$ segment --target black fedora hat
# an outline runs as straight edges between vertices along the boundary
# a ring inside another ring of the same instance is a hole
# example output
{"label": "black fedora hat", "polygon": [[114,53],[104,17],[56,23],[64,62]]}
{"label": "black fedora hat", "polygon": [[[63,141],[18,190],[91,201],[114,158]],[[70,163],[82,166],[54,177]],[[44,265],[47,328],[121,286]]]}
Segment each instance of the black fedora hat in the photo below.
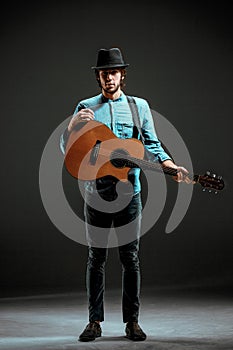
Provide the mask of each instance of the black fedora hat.
{"label": "black fedora hat", "polygon": [[112,48],[110,49],[101,49],[98,51],[97,64],[96,66],[92,67],[92,69],[100,69],[115,68],[119,67],[123,68],[129,66],[129,64],[125,63],[123,59],[122,54],[119,48]]}

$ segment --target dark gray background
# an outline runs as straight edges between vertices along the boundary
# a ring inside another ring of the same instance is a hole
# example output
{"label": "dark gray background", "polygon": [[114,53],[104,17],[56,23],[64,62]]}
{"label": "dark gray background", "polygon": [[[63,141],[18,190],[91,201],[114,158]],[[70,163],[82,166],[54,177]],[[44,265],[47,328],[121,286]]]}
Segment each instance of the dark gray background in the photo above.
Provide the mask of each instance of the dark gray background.
{"label": "dark gray background", "polygon": [[[152,1],[111,3],[103,1],[95,2],[60,1],[43,2],[8,2],[1,16],[1,151],[2,155],[1,176],[1,289],[3,295],[65,289],[76,289],[81,290],[85,288],[85,265],[87,253],[86,247],[71,241],[56,229],[48,217],[41,202],[38,179],[40,159],[47,140],[55,128],[72,113],[78,100],[98,93],[98,88],[91,68],[96,62],[96,53],[99,48],[120,46],[129,65],[126,93],[146,98],[152,108],[170,120],[183,138],[190,152],[195,172],[200,173],[210,170],[223,176],[227,184],[225,190],[217,196],[203,193],[200,186],[196,184],[188,212],[179,227],[170,235],[165,235],[164,230],[175,200],[176,184],[168,179],[168,196],[166,206],[158,222],[141,240],[141,264],[143,272],[143,286],[193,286],[229,288],[232,284],[232,215],[232,95],[233,79],[232,62],[233,58],[231,12],[227,2],[215,3],[211,1]],[[107,286],[120,286],[120,264],[117,257],[117,249],[111,249],[107,269]],[[64,180],[71,203],[81,209],[82,202],[76,202],[75,183],[64,174]]]}

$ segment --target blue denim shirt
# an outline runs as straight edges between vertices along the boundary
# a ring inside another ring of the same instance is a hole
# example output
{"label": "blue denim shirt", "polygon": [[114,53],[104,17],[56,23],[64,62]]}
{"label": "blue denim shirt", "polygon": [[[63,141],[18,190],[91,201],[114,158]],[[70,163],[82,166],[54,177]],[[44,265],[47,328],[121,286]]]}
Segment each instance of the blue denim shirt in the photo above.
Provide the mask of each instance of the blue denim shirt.
{"label": "blue denim shirt", "polygon": [[[80,101],[75,109],[74,114],[84,108],[91,108],[94,112],[95,120],[103,123],[111,129],[116,136],[123,139],[135,137],[135,131],[133,119],[130,107],[126,95],[122,92],[121,96],[117,99],[113,100],[105,98],[102,94]],[[160,142],[157,137],[151,112],[148,104],[145,99],[134,97],[135,102],[138,110],[139,118],[142,134],[144,138],[144,145],[151,154],[150,160],[160,163],[171,158],[164,150]],[[129,171],[130,180],[133,185],[134,193],[137,193],[141,191],[140,176],[140,168],[134,168]],[[67,130],[61,137],[60,146],[63,153],[65,153],[65,147],[67,140]],[[85,185],[87,190],[92,192],[94,189],[93,181],[87,181]],[[136,136],[140,140],[140,135],[138,132]],[[107,181],[105,186],[110,186]]]}

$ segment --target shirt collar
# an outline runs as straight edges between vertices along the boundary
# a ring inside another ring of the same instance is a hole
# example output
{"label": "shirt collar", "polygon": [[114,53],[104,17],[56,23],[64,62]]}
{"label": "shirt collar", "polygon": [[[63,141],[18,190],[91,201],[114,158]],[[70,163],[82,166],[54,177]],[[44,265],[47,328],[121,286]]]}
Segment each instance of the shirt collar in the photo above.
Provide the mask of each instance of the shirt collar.
{"label": "shirt collar", "polygon": [[103,102],[110,102],[108,101],[115,102],[122,102],[124,101],[125,103],[126,99],[126,96],[122,91],[120,97],[114,100],[111,100],[107,98],[102,94],[102,95],[101,97]]}

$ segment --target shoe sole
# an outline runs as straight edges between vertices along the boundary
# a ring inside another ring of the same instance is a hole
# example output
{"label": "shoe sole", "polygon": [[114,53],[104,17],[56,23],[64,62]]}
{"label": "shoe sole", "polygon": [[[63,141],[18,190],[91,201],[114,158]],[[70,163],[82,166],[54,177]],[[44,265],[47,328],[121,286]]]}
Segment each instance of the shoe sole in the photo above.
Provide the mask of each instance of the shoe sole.
{"label": "shoe sole", "polygon": [[126,338],[127,338],[133,341],[142,341],[146,340],[146,336],[145,338],[143,337],[144,338],[138,337],[131,337],[127,335],[126,334]]}
{"label": "shoe sole", "polygon": [[142,336],[144,337],[140,336],[134,336],[136,337],[130,336],[130,332],[126,331],[126,338],[127,338],[133,341],[142,341],[146,340],[146,336]]}
{"label": "shoe sole", "polygon": [[96,338],[101,337],[101,333],[99,334],[97,334],[96,337],[91,338],[87,337],[82,337],[80,338],[79,336],[79,341],[84,342],[94,341]]}

